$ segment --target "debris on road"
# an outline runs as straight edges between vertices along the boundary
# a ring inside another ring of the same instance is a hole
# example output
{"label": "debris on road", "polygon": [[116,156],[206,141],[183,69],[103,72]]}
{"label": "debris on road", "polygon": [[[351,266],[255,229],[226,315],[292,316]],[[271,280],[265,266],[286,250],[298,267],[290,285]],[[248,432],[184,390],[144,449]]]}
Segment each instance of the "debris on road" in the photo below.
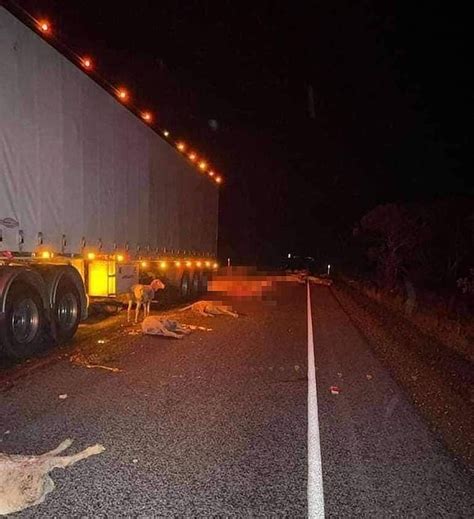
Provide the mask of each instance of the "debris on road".
{"label": "debris on road", "polygon": [[3,434],[5,435],[9,435],[11,431],[10,430],[6,430]]}
{"label": "debris on road", "polygon": [[317,284],[327,286],[331,286],[333,283],[331,279],[320,277],[312,276],[308,276],[307,278],[308,282],[312,283],[313,284]]}
{"label": "debris on road", "polygon": [[66,399],[68,398],[68,394],[60,394],[58,398],[62,400]]}
{"label": "debris on road", "polygon": [[96,369],[101,369],[113,372],[120,372],[124,371],[119,368],[102,365],[94,364],[86,364],[83,366],[89,369],[93,369],[98,368]]}
{"label": "debris on road", "polygon": [[148,316],[143,321],[141,325],[143,333],[149,335],[158,335],[180,339],[191,333],[191,330],[185,327],[177,321],[174,320],[161,318],[157,316]]}
{"label": "debris on road", "polygon": [[366,377],[368,380],[372,380],[373,376],[371,374],[367,374]]}
{"label": "debris on road", "polygon": [[331,386],[330,389],[331,394],[336,395],[340,394],[341,390],[338,386]]}
{"label": "debris on road", "polygon": [[120,372],[124,371],[118,368],[99,364],[89,363],[84,356],[80,354],[72,355],[69,360],[74,364],[83,367],[90,369],[101,369],[113,372]]}
{"label": "debris on road", "polygon": [[72,440],[68,439],[51,451],[41,455],[12,455],[0,453],[0,515],[11,514],[42,503],[45,499],[46,495],[54,489],[55,485],[48,473],[55,468],[64,468],[86,458],[102,453],[105,449],[100,443],[90,447],[74,455],[64,456],[58,456],[72,444]]}
{"label": "debris on road", "polygon": [[182,326],[191,330],[211,331],[214,329],[208,327],[193,325],[183,324]]}

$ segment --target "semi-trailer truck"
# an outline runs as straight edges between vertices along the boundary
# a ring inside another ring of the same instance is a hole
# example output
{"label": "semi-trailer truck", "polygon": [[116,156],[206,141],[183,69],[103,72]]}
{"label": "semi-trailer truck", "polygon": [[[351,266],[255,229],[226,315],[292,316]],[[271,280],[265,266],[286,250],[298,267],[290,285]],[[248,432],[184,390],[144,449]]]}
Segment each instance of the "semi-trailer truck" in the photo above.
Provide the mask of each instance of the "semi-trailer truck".
{"label": "semi-trailer truck", "polygon": [[73,337],[81,320],[86,319],[89,302],[95,298],[112,298],[124,293],[144,276],[161,278],[167,286],[175,286],[183,296],[202,291],[210,274],[216,267],[218,184],[183,156],[172,142],[150,126],[67,56],[4,8],[0,6],[0,353],[19,358],[30,356],[44,344],[45,337],[58,344]]}

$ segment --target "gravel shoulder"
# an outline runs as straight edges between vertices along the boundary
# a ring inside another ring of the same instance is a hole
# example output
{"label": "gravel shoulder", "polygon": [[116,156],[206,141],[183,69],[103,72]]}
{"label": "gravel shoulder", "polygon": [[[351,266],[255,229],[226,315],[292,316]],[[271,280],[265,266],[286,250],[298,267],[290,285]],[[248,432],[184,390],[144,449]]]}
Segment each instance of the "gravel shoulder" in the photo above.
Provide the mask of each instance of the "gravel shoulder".
{"label": "gravel shoulder", "polygon": [[339,282],[330,289],[359,332],[364,336],[383,365],[389,370],[396,381],[401,386],[429,424],[431,428],[454,454],[465,464],[472,469],[474,465],[474,455],[472,441],[474,434],[474,413],[473,409],[474,395],[474,372],[472,364],[466,358],[435,339],[424,334],[405,318],[388,310],[343,282]]}

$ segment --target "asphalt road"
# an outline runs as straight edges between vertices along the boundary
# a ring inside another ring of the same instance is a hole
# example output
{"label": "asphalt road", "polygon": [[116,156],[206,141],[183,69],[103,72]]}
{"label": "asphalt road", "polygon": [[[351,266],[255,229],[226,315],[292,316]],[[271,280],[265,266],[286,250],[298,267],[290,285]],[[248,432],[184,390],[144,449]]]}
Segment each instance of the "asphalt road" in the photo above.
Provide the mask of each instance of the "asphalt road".
{"label": "asphalt road", "polygon": [[[239,317],[198,318],[187,312],[179,315],[182,322],[209,327],[211,331],[197,331],[180,341],[128,333],[134,329],[114,326],[100,330],[100,339],[112,348],[121,340],[120,354],[102,362],[122,370],[89,369],[61,358],[34,371],[0,394],[0,452],[37,453],[51,449],[68,437],[76,439],[71,452],[98,442],[107,447],[104,453],[52,474],[57,486],[43,504],[22,513],[18,517],[155,517],[160,516],[307,517],[308,426],[307,341],[306,289],[303,285],[287,284],[272,303],[235,301],[233,307],[243,314]],[[471,481],[466,470],[446,451],[377,359],[327,287],[312,287],[312,303],[325,510],[327,517],[470,517],[474,514]],[[342,392],[334,396],[328,387],[337,385]],[[88,342],[97,342],[99,336],[91,335]]]}

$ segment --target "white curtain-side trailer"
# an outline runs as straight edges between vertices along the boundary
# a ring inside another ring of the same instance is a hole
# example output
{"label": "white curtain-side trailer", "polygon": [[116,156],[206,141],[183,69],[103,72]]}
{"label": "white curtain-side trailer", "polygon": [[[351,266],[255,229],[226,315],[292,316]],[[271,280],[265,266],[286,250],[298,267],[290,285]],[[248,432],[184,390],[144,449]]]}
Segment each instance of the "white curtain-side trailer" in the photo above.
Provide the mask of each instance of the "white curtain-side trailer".
{"label": "white curtain-side trailer", "polygon": [[204,290],[209,273],[217,266],[215,262],[217,234],[218,186],[206,175],[201,173],[172,145],[39,35],[0,6],[0,351],[13,357],[25,357],[35,352],[47,335],[60,344],[73,336],[81,319],[86,318],[89,299],[116,297],[145,277],[161,277],[167,286],[174,286],[184,295]]}

